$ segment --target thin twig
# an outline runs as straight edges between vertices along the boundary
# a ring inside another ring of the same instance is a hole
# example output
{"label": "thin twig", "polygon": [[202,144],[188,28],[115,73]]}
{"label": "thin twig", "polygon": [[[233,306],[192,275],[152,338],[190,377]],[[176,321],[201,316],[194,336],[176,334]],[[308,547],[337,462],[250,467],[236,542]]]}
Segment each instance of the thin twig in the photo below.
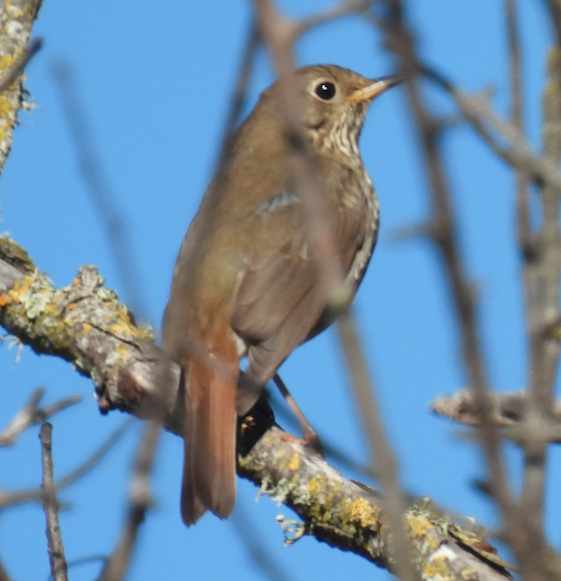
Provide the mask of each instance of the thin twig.
{"label": "thin twig", "polygon": [[[113,432],[109,436],[96,451],[75,469],[55,483],[55,490],[58,492],[67,488],[86,475],[98,465],[102,459],[132,425],[137,422],[137,418],[131,417],[126,420]],[[42,501],[44,496],[42,491],[37,489],[32,489],[8,493],[0,492],[0,510],[16,505],[28,502]]]}
{"label": "thin twig", "polygon": [[[490,107],[486,95],[471,96],[461,90],[441,73],[425,65],[420,67],[424,75],[451,95],[463,116],[493,152],[515,169],[526,172],[538,186],[546,185],[554,189],[561,197],[561,175],[557,165],[546,158],[535,154],[521,133],[510,123],[500,118]],[[490,130],[491,127],[501,139]]]}
{"label": "thin twig", "polygon": [[229,519],[229,521],[236,530],[236,536],[243,544],[255,568],[260,571],[263,577],[272,581],[286,581],[290,580],[290,576],[284,568],[282,562],[277,562],[266,545],[263,537],[255,533],[255,529],[248,514],[244,509],[240,500],[238,500],[234,511]]}
{"label": "thin twig", "polygon": [[330,215],[321,194],[321,186],[317,168],[304,135],[301,120],[302,103],[297,86],[294,80],[294,68],[293,45],[296,27],[295,23],[281,16],[271,0],[254,0],[255,10],[262,37],[268,48],[278,80],[279,104],[290,148],[288,163],[290,171],[295,183],[295,188],[303,202],[306,214],[309,241],[316,253],[321,277],[328,296],[335,307],[349,304],[351,298],[338,296],[339,292],[344,292],[342,283],[344,279],[340,263],[332,258],[337,256]]}
{"label": "thin twig", "polygon": [[127,419],[110,434],[94,453],[75,469],[71,472],[57,481],[56,486],[57,491],[67,488],[85,476],[95,468],[128,430],[135,424],[138,423],[136,418],[132,417]]}
{"label": "thin twig", "polygon": [[[529,374],[527,383],[530,387],[526,416],[520,431],[530,437],[521,438],[524,454],[524,480],[521,501],[521,507],[532,537],[537,540],[543,536],[543,520],[545,481],[545,464],[549,437],[545,432],[551,431],[548,419],[540,410],[535,386],[541,382],[542,342],[535,330],[540,317],[539,294],[535,292],[539,287],[539,274],[536,268],[539,258],[536,253],[535,240],[533,236],[530,217],[529,184],[529,176],[526,170],[516,169],[516,207],[518,244],[523,258],[522,271],[526,317],[526,327],[529,339]],[[511,103],[510,122],[525,140],[523,120],[522,65],[521,44],[519,33],[518,9],[516,0],[504,0],[504,6],[509,58]]]}
{"label": "thin twig", "polygon": [[331,220],[321,193],[321,184],[314,160],[309,151],[302,131],[300,95],[293,80],[294,61],[292,52],[299,26],[279,14],[273,2],[268,0],[255,0],[254,4],[262,36],[268,47],[277,75],[283,117],[291,148],[289,159],[289,166],[296,185],[296,189],[305,206],[309,239],[317,257],[319,270],[331,307],[341,314],[336,323],[360,411],[373,458],[384,464],[384,469],[379,471],[380,481],[385,498],[387,512],[394,540],[392,565],[400,579],[411,581],[417,578],[411,559],[403,520],[404,506],[395,457],[382,429],[366,365],[356,327],[348,311],[351,298],[342,283],[344,279],[340,263],[332,258],[337,256]]}
{"label": "thin twig", "polygon": [[384,428],[380,412],[380,408],[375,398],[375,390],[371,377],[366,368],[366,360],[355,322],[350,313],[344,313],[339,318],[336,326],[344,354],[356,401],[372,455],[376,461],[376,476],[381,486],[395,544],[393,555],[396,575],[404,581],[417,579],[417,575],[412,563],[410,549],[403,521],[404,508],[404,497],[399,478],[399,472],[396,457]]}
{"label": "thin twig", "polygon": [[43,505],[47,523],[47,529],[48,549],[52,576],[55,581],[67,581],[67,566],[65,557],[58,516],[59,505],[56,496],[56,491],[53,476],[52,443],[52,424],[44,422],[40,431],[40,435],[42,454],[42,466],[43,478],[42,482],[43,498]]}
{"label": "thin twig", "polygon": [[[330,462],[334,462],[346,470],[351,471],[362,477],[367,477],[377,479],[377,474],[370,465],[350,457],[348,453],[323,434],[320,438],[322,450],[325,456]],[[281,428],[298,429],[300,425],[290,410],[290,413],[284,401],[282,406],[276,389],[268,394],[268,399],[274,410],[276,420]]]}
{"label": "thin twig", "polygon": [[93,136],[88,124],[84,105],[80,99],[77,84],[71,66],[59,60],[53,64],[52,71],[60,92],[61,99],[78,160],[78,164],[106,235],[124,289],[127,302],[135,314],[144,313],[145,300],[141,280],[141,271],[127,227],[126,217],[116,208],[117,197],[112,190],[109,180],[103,168],[99,153],[95,150]]}
{"label": "thin twig", "polygon": [[2,562],[0,560],[0,581],[11,581],[11,580]]}
{"label": "thin twig", "polygon": [[346,16],[355,15],[362,13],[369,9],[377,0],[341,0],[341,2],[336,6],[327,10],[299,20],[295,24],[294,33],[295,39],[309,30],[318,26]]}
{"label": "thin twig", "polygon": [[451,200],[449,181],[442,157],[441,144],[438,138],[441,127],[429,110],[416,80],[422,71],[413,35],[405,18],[405,2],[398,0],[387,0],[382,3],[385,9],[382,16],[371,13],[371,17],[386,35],[386,44],[395,55],[402,73],[409,80],[405,85],[423,157],[433,205],[433,216],[427,229],[441,256],[459,324],[461,351],[465,370],[476,398],[481,420],[480,436],[490,478],[490,489],[501,509],[510,533],[523,532],[523,525],[516,520],[516,513],[501,455],[499,435],[492,423],[490,415],[488,382],[481,344],[480,332],[476,316],[475,299],[472,286],[467,277],[459,249],[456,219]]}
{"label": "thin twig", "polygon": [[107,562],[107,556],[102,554],[98,555],[92,555],[85,557],[74,559],[67,562],[68,569],[82,565],[96,562],[100,562],[104,564]]}
{"label": "thin twig", "polygon": [[238,73],[230,102],[229,110],[223,132],[221,150],[215,174],[219,173],[220,170],[228,158],[231,146],[231,138],[240,120],[243,109],[246,102],[248,88],[251,78],[255,56],[260,43],[260,37],[256,24],[252,22],[246,41],[239,72]]}
{"label": "thin twig", "polygon": [[131,486],[127,519],[117,546],[109,558],[105,567],[98,581],[121,581],[127,572],[136,542],[139,528],[144,521],[147,510],[151,507],[152,503],[149,480],[152,469],[157,446],[162,426],[158,420],[152,420],[146,425],[137,455]]}
{"label": "thin twig", "polygon": [[0,432],[0,447],[9,446],[14,445],[16,437],[30,427],[41,423],[54,415],[60,411],[78,403],[82,400],[81,396],[76,395],[65,398],[47,406],[40,408],[38,406],[45,392],[44,388],[38,388],[33,391],[25,405],[16,415],[7,427]]}
{"label": "thin twig", "polygon": [[551,19],[555,32],[557,45],[561,47],[561,0],[546,0],[546,3],[550,9]]}
{"label": "thin twig", "polygon": [[38,37],[30,42],[13,64],[4,73],[0,79],[0,94],[2,92],[12,85],[23,72],[31,59],[42,47],[43,40],[42,37]]}

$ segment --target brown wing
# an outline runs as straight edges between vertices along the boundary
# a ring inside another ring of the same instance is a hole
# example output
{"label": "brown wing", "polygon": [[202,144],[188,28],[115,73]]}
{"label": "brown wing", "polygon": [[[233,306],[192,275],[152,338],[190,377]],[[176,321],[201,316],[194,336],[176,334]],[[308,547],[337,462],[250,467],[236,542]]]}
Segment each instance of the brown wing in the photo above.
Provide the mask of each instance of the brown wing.
{"label": "brown wing", "polygon": [[[235,299],[231,320],[232,329],[249,344],[247,374],[252,382],[262,386],[273,376],[279,366],[295,347],[307,339],[325,310],[326,295],[318,273],[318,267],[309,247],[303,210],[300,202],[296,200],[292,203],[279,207],[271,203],[254,226],[260,230],[257,239],[264,242],[253,250],[240,280]],[[334,190],[329,199],[338,201],[332,204],[335,229],[340,259],[344,268],[347,272],[357,251],[364,241],[366,229],[366,204],[363,196],[352,196],[343,203],[338,191]],[[254,389],[251,394],[239,393],[238,412],[242,413],[253,404],[257,393]]]}

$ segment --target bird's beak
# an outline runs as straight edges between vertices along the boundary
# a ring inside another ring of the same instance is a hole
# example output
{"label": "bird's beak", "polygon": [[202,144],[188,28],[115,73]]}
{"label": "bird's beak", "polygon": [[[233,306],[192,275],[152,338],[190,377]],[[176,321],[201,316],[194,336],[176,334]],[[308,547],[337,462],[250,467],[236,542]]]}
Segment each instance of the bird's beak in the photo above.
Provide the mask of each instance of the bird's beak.
{"label": "bird's beak", "polygon": [[370,85],[361,89],[357,90],[348,96],[345,100],[355,103],[360,103],[365,101],[369,101],[380,94],[404,81],[404,77],[400,75],[394,75],[377,79]]}

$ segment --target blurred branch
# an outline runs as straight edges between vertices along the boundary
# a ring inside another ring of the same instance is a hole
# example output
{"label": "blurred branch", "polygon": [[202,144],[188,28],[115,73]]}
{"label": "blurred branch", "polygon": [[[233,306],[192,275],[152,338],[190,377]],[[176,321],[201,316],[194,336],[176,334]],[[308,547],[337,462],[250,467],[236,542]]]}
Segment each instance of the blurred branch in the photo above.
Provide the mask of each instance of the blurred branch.
{"label": "blurred branch", "polygon": [[[528,188],[530,176],[525,169],[516,169],[516,209],[518,242],[522,258],[522,277],[526,316],[526,326],[529,342],[528,381],[529,391],[524,420],[522,424],[517,430],[524,453],[524,477],[521,504],[521,510],[525,513],[530,535],[537,539],[543,537],[546,473],[545,469],[549,442],[559,437],[554,432],[560,432],[550,422],[550,404],[553,404],[553,382],[551,382],[551,392],[545,400],[540,393],[543,389],[542,382],[547,380],[546,374],[547,364],[544,360],[543,341],[542,302],[540,298],[540,255],[532,229]],[[505,0],[505,17],[507,33],[510,68],[511,102],[510,123],[525,141],[523,117],[521,42],[519,36],[519,25],[517,0]]]}
{"label": "blurred branch", "polygon": [[243,54],[240,69],[238,73],[230,102],[229,110],[223,132],[222,141],[222,145],[217,170],[213,173],[218,174],[229,154],[231,145],[230,140],[240,120],[247,96],[247,91],[253,68],[254,59],[261,40],[256,24],[253,22],[250,27]]}
{"label": "blurred branch", "polygon": [[553,25],[555,31],[556,37],[556,42],[559,47],[561,47],[561,0],[546,0],[546,4],[549,8],[551,16],[551,21]]}
{"label": "blurred branch", "polygon": [[0,560],[0,581],[11,581],[11,580],[7,572],[4,567],[2,562]]}
{"label": "blurred branch", "polygon": [[[176,409],[178,378],[176,366],[157,356],[158,348],[147,338],[145,330],[135,327],[126,316],[126,307],[117,301],[114,294],[100,286],[86,293],[80,280],[70,287],[56,290],[36,270],[22,248],[5,238],[0,240],[0,323],[38,352],[56,354],[72,362],[82,374],[91,373],[95,380],[101,409],[105,411],[116,408],[146,418],[165,412],[165,428],[177,434],[182,434],[181,415]],[[382,566],[393,567],[389,552],[391,545],[387,524],[387,508],[371,489],[345,479],[320,457],[300,445],[283,440],[276,428],[271,429],[254,445],[255,435],[245,426],[240,438],[240,447],[250,448],[250,452],[240,459],[240,474],[251,480],[278,500],[285,502],[303,519],[302,527],[317,538],[338,547],[355,552]],[[479,533],[472,532],[414,502],[406,511],[406,521],[415,562],[420,571],[436,566],[453,580],[465,579],[459,571],[469,567],[474,568],[472,581],[509,579],[505,564],[492,565],[498,558],[483,547],[489,547]],[[133,509],[121,546],[130,547],[141,512]],[[169,383],[170,392],[162,402],[158,392],[161,376],[169,371],[177,380]],[[30,491],[22,501],[41,497],[41,491]],[[68,475],[57,483],[57,489],[70,483]],[[66,297],[64,310],[57,306],[62,297]],[[66,317],[76,317],[76,324],[70,324]],[[4,505],[3,499],[11,495],[1,495],[0,504]],[[91,274],[93,267],[82,267]],[[258,427],[259,435],[266,428]]]}
{"label": "blurred branch", "polygon": [[[530,397],[527,391],[492,393],[489,400],[490,405],[489,412],[490,420],[496,427],[508,427],[521,426],[527,417],[530,404]],[[430,403],[430,411],[461,424],[471,426],[481,426],[480,412],[472,390],[463,389],[450,396],[439,396]],[[551,443],[561,443],[560,437],[561,433],[561,401],[557,400],[550,410],[550,419],[543,421],[535,437]],[[540,438],[539,434],[543,434]]]}
{"label": "blurred branch", "polygon": [[[517,170],[526,172],[533,181],[539,186],[547,184],[561,196],[561,175],[557,165],[544,158],[533,153],[530,147],[519,130],[511,123],[503,120],[490,108],[487,95],[471,96],[462,91],[442,74],[427,66],[422,66],[422,72],[429,79],[450,94],[464,118],[495,154]],[[489,128],[497,132],[504,142],[499,139]]]}
{"label": "blurred branch", "polygon": [[67,569],[58,516],[59,506],[56,496],[56,491],[53,476],[52,443],[52,425],[46,422],[41,426],[40,435],[42,455],[42,466],[43,478],[42,482],[43,500],[43,505],[47,523],[47,528],[48,550],[50,561],[52,577],[54,581],[68,581]]}
{"label": "blurred branch", "polygon": [[[263,40],[268,49],[277,75],[281,110],[290,149],[288,162],[297,192],[305,208],[309,240],[316,256],[320,274],[329,300],[329,304],[338,315],[336,325],[346,362],[347,368],[373,460],[379,464],[378,476],[385,498],[387,515],[389,519],[393,536],[392,550],[394,554],[396,573],[403,581],[411,581],[418,578],[410,557],[409,544],[403,524],[404,505],[396,458],[384,430],[355,322],[349,312],[349,307],[352,297],[343,283],[344,278],[339,261],[334,259],[337,255],[331,217],[321,194],[321,182],[315,160],[310,151],[303,133],[301,118],[301,101],[297,85],[293,82],[294,68],[293,45],[300,31],[299,25],[281,16],[272,0],[254,0],[255,12]],[[321,16],[308,19],[308,24],[323,21]],[[361,3],[361,10],[367,6]]]}
{"label": "blurred branch", "polygon": [[59,89],[64,111],[74,143],[79,165],[86,187],[94,204],[108,240],[109,246],[125,292],[126,299],[133,312],[138,315],[143,313],[144,295],[142,289],[140,271],[128,231],[126,218],[118,210],[116,204],[117,197],[110,186],[110,182],[103,168],[99,153],[95,150],[92,132],[87,122],[85,107],[80,98],[76,80],[71,66],[59,60],[52,65],[52,71]]}
{"label": "blurred branch", "polygon": [[295,22],[293,31],[294,41],[300,36],[312,28],[346,16],[359,14],[364,12],[370,8],[377,0],[341,0],[339,4],[334,7],[313,15],[309,17],[303,18]]}
{"label": "blurred branch", "polygon": [[[15,67],[23,69],[21,65],[22,54],[26,54],[26,48],[29,42],[32,26],[40,8],[41,0],[4,0],[0,8],[0,36],[3,40],[0,44],[0,79],[5,79],[5,75],[12,75],[14,63],[20,63]],[[9,86],[0,96],[0,173],[11,150],[13,131],[18,121],[18,112],[24,104],[24,92],[20,73]]]}
{"label": "blurred branch", "polygon": [[[124,422],[113,432],[109,436],[96,451],[75,469],[71,472],[58,480],[55,484],[55,490],[58,492],[70,486],[83,477],[96,467],[108,452],[128,429],[136,420],[135,418],[130,418]],[[42,501],[44,497],[43,491],[36,489],[11,492],[0,492],[0,510],[9,507],[27,502],[31,502]]]}
{"label": "blurred branch", "polygon": [[38,406],[45,392],[44,388],[37,388],[32,393],[30,397],[24,406],[16,415],[7,427],[0,432],[0,447],[9,446],[14,445],[16,437],[31,426],[39,424],[64,409],[81,401],[81,396],[76,395],[65,398],[47,406],[40,408]]}
{"label": "blurred branch", "polygon": [[235,509],[228,521],[235,529],[236,537],[242,542],[245,549],[255,568],[260,571],[263,577],[272,581],[289,581],[291,577],[284,568],[282,562],[278,562],[274,555],[269,551],[264,538],[256,533],[251,517],[243,508],[241,499],[237,499]]}
{"label": "blurred branch", "polygon": [[[527,531],[536,545],[541,541],[543,547],[542,554],[547,554],[544,526],[544,515],[548,442],[545,437],[540,437],[548,425],[555,396],[555,385],[558,374],[560,346],[559,340],[550,332],[560,319],[561,235],[559,224],[559,197],[561,192],[554,186],[546,182],[541,184],[538,202],[541,207],[541,223],[536,235],[535,251],[525,265],[527,285],[527,323],[530,346],[529,404],[527,418],[522,427],[520,436],[524,452],[524,479],[522,495],[522,507],[527,518]],[[550,50],[547,66],[547,79],[543,93],[542,114],[543,118],[542,137],[544,163],[558,167],[561,156],[561,74],[559,67],[561,60],[561,48],[554,45]]]}
{"label": "blurred branch", "polygon": [[[520,59],[514,3],[507,4],[507,29],[510,45],[513,97],[512,122],[504,122],[489,108],[486,98],[471,99],[436,72],[422,66],[416,52],[412,34],[405,23],[403,2],[399,0],[386,0],[387,12],[376,20],[386,34],[387,44],[399,59],[403,71],[411,77],[408,89],[411,107],[416,121],[427,165],[435,209],[435,216],[428,230],[443,256],[462,330],[463,354],[475,400],[480,429],[491,480],[487,490],[497,500],[505,522],[505,533],[520,565],[523,578],[544,579],[559,578],[559,561],[552,558],[540,524],[546,442],[550,435],[542,424],[550,409],[553,383],[557,367],[559,345],[551,332],[559,321],[558,296],[559,264],[558,207],[561,190],[558,152],[551,156],[537,156],[532,153],[522,134],[522,99],[520,85]],[[519,171],[519,204],[523,221],[519,229],[528,260],[539,260],[539,281],[531,289],[538,294],[539,316],[528,321],[536,348],[532,354],[532,369],[530,389],[535,395],[529,400],[524,421],[511,435],[523,445],[526,456],[526,473],[525,490],[520,505],[512,498],[500,454],[499,441],[492,415],[492,405],[484,367],[479,332],[475,316],[475,303],[459,256],[455,220],[450,201],[450,194],[438,141],[439,127],[423,102],[420,91],[414,78],[423,73],[452,94],[461,112],[492,150]],[[549,237],[544,231],[539,235],[541,245],[534,256],[524,237],[528,235],[529,217],[525,213],[527,179],[532,179],[538,186],[549,191],[549,196],[543,195],[544,230],[549,223]],[[558,86],[546,93],[554,99],[558,98],[559,90]],[[534,400],[540,410],[539,414],[534,413]],[[555,102],[553,109],[559,108]]]}
{"label": "blurred branch", "polygon": [[120,439],[137,420],[134,418],[128,418],[110,434],[104,442],[99,446],[97,450],[75,469],[71,472],[57,481],[56,486],[57,491],[67,488],[93,470]]}
{"label": "blurred branch", "polygon": [[490,481],[487,489],[497,502],[505,523],[505,533],[519,562],[524,565],[523,576],[538,571],[544,572],[543,560],[538,557],[544,546],[538,539],[528,538],[525,520],[518,510],[510,491],[510,485],[506,475],[500,448],[500,435],[491,421],[490,394],[481,341],[481,335],[476,314],[476,303],[473,287],[467,276],[459,246],[457,221],[452,202],[451,189],[441,149],[440,134],[442,126],[430,111],[417,78],[424,72],[417,51],[414,35],[406,20],[405,11],[406,2],[399,0],[386,0],[380,3],[385,9],[381,17],[372,11],[372,17],[384,33],[386,46],[394,53],[401,71],[409,80],[406,85],[408,98],[423,160],[433,207],[432,214],[426,230],[437,249],[442,260],[459,326],[461,351],[465,370],[476,401],[480,419],[478,435],[484,452]]}
{"label": "blurred branch", "polygon": [[152,503],[149,480],[159,439],[162,424],[157,420],[151,420],[145,427],[137,455],[130,490],[130,497],[128,509],[128,516],[119,541],[114,551],[107,561],[99,581],[121,581],[125,576],[137,541],[139,527],[143,523],[147,510],[151,507]]}

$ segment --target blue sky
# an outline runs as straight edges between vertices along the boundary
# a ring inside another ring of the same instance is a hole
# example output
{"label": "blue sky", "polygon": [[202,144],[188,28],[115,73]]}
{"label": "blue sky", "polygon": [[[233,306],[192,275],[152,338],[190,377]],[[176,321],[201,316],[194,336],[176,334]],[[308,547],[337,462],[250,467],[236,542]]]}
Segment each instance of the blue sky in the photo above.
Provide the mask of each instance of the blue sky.
{"label": "blue sky", "polygon": [[[142,304],[138,314],[159,328],[177,249],[210,178],[251,13],[247,2],[167,2],[165,7],[143,0],[81,2],[45,0],[34,34],[44,36],[45,46],[28,67],[28,85],[38,108],[23,114],[0,185],[0,231],[9,231],[59,287],[70,283],[80,265],[94,263],[123,300],[127,300],[104,230],[81,177],[52,68],[60,60],[73,68],[95,147],[111,187],[115,209],[124,216],[138,270],[134,282]],[[430,211],[424,176],[401,88],[383,94],[370,111],[361,141],[362,156],[377,188],[381,204],[382,226],[378,248],[354,305],[387,427],[398,454],[404,485],[411,493],[430,497],[443,506],[493,526],[494,510],[471,488],[471,480],[482,476],[478,453],[452,425],[427,413],[427,404],[438,394],[452,392],[466,385],[447,290],[437,257],[425,240],[394,242],[394,229],[424,221]],[[241,523],[279,565],[281,579],[339,579],[346,575],[383,579],[389,575],[355,555],[345,554],[307,538],[286,549],[275,516],[291,512],[258,495],[254,486],[240,480],[238,502],[233,520],[224,523],[209,515],[189,531],[182,525],[178,509],[182,454],[181,440],[165,433],[160,446],[154,478],[155,507],[143,528],[129,579],[263,579],[239,531]],[[467,127],[460,125],[445,134],[446,161],[460,218],[461,241],[470,274],[481,294],[480,314],[491,379],[497,390],[519,389],[524,385],[526,369],[518,259],[513,231],[513,177],[507,166],[493,158]],[[409,9],[423,57],[473,93],[492,86],[494,106],[504,115],[508,109],[508,68],[501,3],[413,0]],[[63,362],[19,349],[7,340],[0,344],[1,426],[7,423],[37,385],[46,387],[46,403],[77,392],[84,402],[54,418],[54,468],[60,477],[81,462],[125,417],[117,411],[102,418],[92,396],[93,386]],[[136,426],[89,477],[61,494],[61,525],[68,561],[111,552],[120,530],[131,465],[139,431]],[[352,457],[364,461],[366,452],[333,332],[329,331],[296,351],[282,367],[284,378],[317,431]],[[378,32],[357,16],[317,28],[297,44],[297,64],[335,63],[374,78],[394,72]],[[0,556],[15,580],[47,579],[48,569],[43,514],[39,506],[30,505],[0,514]],[[541,2],[520,1],[529,140],[539,148],[540,91],[544,79],[543,62],[551,34]],[[40,453],[36,429],[27,431],[13,449],[0,451],[0,488],[36,486],[40,479]],[[268,59],[261,52],[251,86],[251,104],[273,79]],[[285,0],[281,9],[294,16],[309,14],[333,5],[325,0]],[[445,115],[454,111],[446,98],[429,88],[430,101]],[[99,564],[72,568],[71,579],[91,579]],[[551,523],[559,522],[559,505],[551,505]],[[559,542],[559,529],[551,524],[552,541]],[[552,479],[560,469],[552,462]],[[510,455],[515,471],[518,457]]]}

